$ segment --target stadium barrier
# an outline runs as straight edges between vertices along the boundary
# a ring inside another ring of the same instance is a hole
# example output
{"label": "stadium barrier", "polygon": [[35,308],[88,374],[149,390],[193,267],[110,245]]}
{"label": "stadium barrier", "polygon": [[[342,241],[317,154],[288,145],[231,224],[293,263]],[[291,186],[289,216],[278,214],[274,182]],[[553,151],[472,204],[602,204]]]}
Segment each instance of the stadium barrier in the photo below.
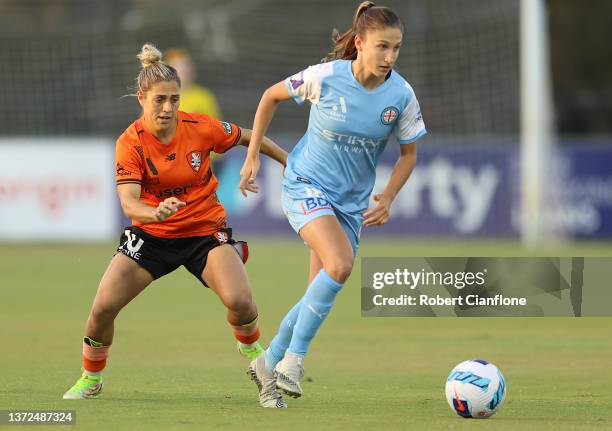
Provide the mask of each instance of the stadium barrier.
{"label": "stadium barrier", "polygon": [[115,235],[117,223],[117,200],[114,188],[114,143],[108,139],[62,138],[0,138],[0,157],[3,169],[0,175],[0,240],[17,241],[104,241]]}
{"label": "stadium barrier", "polygon": [[[3,162],[3,172],[0,176],[0,240],[19,241],[93,241],[112,240],[127,222],[121,212],[114,188],[114,151],[112,141],[103,139],[76,139],[7,138],[0,141],[0,152]],[[518,238],[519,175],[516,146],[463,145],[456,147],[429,144],[420,146],[418,163],[412,176],[394,202],[391,218],[386,226],[365,229],[365,235],[406,235]],[[558,181],[560,185],[550,189],[559,191],[544,214],[546,222],[561,235],[574,238],[596,239],[612,237],[612,148],[605,146],[583,144],[579,145],[564,145],[559,147],[554,161],[555,173],[549,181]],[[282,171],[276,163],[264,157],[258,178],[261,193],[244,198],[238,192],[239,171],[243,161],[243,149],[228,152],[217,174],[220,180],[219,197],[227,209],[230,224],[239,234],[291,235],[292,231],[284,217],[280,203]],[[397,154],[396,145],[390,145],[379,162],[375,193],[382,190],[392,170]]]}
{"label": "stadium barrier", "polygon": [[[385,226],[366,228],[367,235],[390,235],[405,234],[430,236],[499,237],[518,238],[520,222],[519,154],[515,146],[462,145],[457,147],[427,144],[420,146],[417,165],[407,184],[400,192],[393,204],[391,218]],[[555,190],[557,195],[548,197],[549,203],[543,214],[545,222],[561,237],[597,239],[612,237],[612,174],[609,168],[612,164],[612,147],[577,145],[557,147],[549,182],[551,190]],[[219,176],[220,182],[219,197],[228,210],[230,222],[237,232],[273,234],[291,232],[280,205],[282,173],[278,165],[264,157],[258,179],[261,189],[260,194],[243,198],[238,191],[238,173],[243,161],[242,153],[236,151],[228,154]],[[390,175],[397,157],[397,151],[390,148],[380,157],[374,193],[382,191]]]}

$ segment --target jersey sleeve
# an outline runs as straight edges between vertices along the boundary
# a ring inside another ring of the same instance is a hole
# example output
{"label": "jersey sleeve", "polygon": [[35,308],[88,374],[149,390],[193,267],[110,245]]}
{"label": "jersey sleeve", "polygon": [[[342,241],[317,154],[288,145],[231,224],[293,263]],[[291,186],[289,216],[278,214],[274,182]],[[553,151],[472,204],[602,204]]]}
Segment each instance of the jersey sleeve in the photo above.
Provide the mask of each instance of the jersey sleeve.
{"label": "jersey sleeve", "polygon": [[241,129],[235,124],[210,118],[210,134],[212,146],[212,150],[217,153],[223,153],[225,152],[234,146],[239,142],[241,135]]}
{"label": "jersey sleeve", "polygon": [[333,63],[323,63],[317,65],[311,66],[304,70],[292,76],[287,78],[284,82],[288,92],[298,104],[302,104],[307,101],[315,105],[319,101],[321,94],[322,83],[325,77],[333,74]]}
{"label": "jersey sleeve", "polygon": [[423,136],[427,133],[418,102],[413,92],[411,99],[404,110],[400,115],[395,127],[395,132],[397,137],[397,141],[401,144],[409,144],[414,142]]}
{"label": "jersey sleeve", "polygon": [[143,148],[137,145],[133,145],[123,140],[119,139],[116,144],[116,152],[115,156],[116,162],[116,185],[131,183],[141,184],[144,170],[142,149]]}

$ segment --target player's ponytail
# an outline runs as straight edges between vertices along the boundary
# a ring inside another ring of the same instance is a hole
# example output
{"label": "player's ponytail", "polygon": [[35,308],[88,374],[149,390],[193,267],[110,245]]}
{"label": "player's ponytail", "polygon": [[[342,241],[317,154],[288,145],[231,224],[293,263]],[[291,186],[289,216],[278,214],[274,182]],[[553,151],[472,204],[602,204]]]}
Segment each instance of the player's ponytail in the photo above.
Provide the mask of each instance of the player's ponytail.
{"label": "player's ponytail", "polygon": [[143,94],[151,88],[151,86],[160,81],[176,81],[180,87],[181,83],[177,71],[172,67],[162,62],[162,54],[152,43],[145,43],[137,57],[141,62],[142,67],[136,79],[136,90]]}
{"label": "player's ponytail", "polygon": [[365,1],[359,4],[354,17],[352,27],[341,35],[338,30],[334,29],[332,33],[333,50],[322,60],[323,62],[332,61],[337,59],[354,60],[357,58],[357,49],[355,45],[355,36],[358,35],[363,39],[367,31],[392,27],[399,28],[403,33],[403,26],[398,16],[389,8],[382,6],[376,6],[374,2],[369,1]]}

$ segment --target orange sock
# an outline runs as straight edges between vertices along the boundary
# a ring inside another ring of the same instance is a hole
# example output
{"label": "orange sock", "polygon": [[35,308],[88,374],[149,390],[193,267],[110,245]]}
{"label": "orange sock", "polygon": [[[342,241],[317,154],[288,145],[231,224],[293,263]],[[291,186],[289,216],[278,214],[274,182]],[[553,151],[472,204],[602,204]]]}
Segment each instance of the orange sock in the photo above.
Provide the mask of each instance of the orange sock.
{"label": "orange sock", "polygon": [[105,368],[108,355],[109,346],[104,346],[100,343],[95,341],[89,337],[85,337],[83,344],[83,370],[89,372],[100,372]]}
{"label": "orange sock", "polygon": [[258,318],[257,315],[254,319],[247,323],[242,325],[232,325],[234,335],[236,339],[240,342],[244,344],[253,344],[258,340],[260,336],[260,332],[258,326]]}

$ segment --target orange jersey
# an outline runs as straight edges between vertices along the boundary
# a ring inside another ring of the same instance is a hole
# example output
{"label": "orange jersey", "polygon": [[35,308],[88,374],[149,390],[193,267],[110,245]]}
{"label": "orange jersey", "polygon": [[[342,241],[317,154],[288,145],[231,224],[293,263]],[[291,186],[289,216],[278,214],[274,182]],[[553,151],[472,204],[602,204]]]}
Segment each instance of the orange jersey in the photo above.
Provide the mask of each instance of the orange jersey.
{"label": "orange jersey", "polygon": [[142,117],[131,124],[118,139],[116,143],[116,185],[132,183],[141,184],[141,201],[155,209],[161,201],[173,196],[187,204],[163,222],[146,224],[134,220],[131,222],[153,236],[171,238],[212,235],[219,230],[226,227],[226,211],[218,201],[216,193],[218,182],[210,167],[209,152],[223,153],[236,144],[240,138],[240,129],[234,124],[220,121],[203,114],[195,114],[179,111],[177,128],[171,143],[164,145],[144,128]]}

